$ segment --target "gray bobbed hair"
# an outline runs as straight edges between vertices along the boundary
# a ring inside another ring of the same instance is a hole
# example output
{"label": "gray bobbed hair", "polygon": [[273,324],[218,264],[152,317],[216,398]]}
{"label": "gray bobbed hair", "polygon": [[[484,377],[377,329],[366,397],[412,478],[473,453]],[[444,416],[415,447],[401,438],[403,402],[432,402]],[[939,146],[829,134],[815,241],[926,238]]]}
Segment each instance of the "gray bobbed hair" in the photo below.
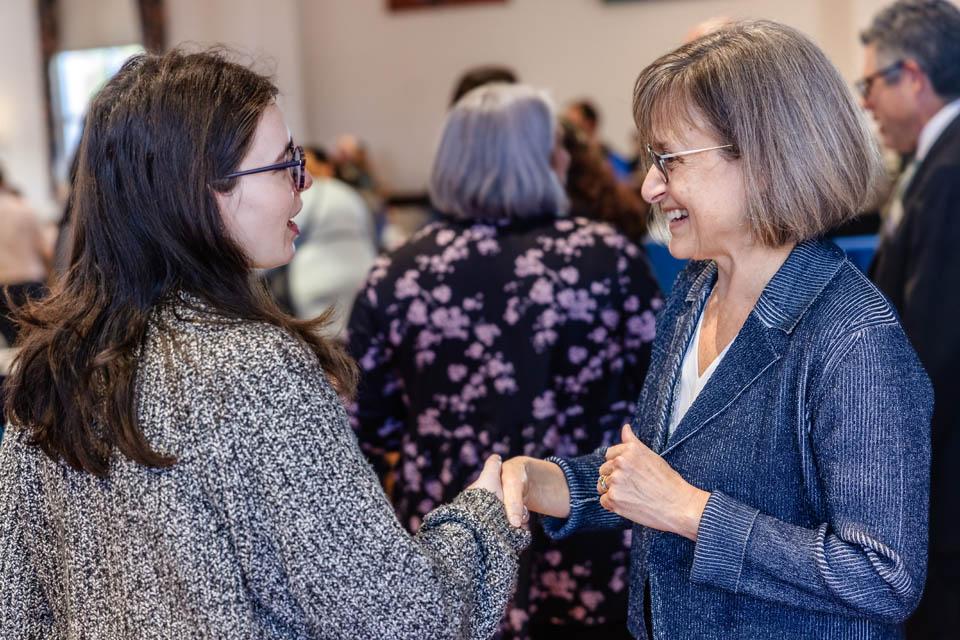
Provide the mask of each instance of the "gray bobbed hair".
{"label": "gray bobbed hair", "polygon": [[[660,57],[640,73],[634,90],[634,115],[641,140],[656,146],[663,133],[695,125],[699,114],[720,144],[731,144],[734,148],[721,151],[728,159],[742,162],[747,220],[755,237],[769,247],[824,236],[874,203],[885,177],[881,155],[864,117],[836,68],[813,42],[794,28],[763,20],[738,22],[700,38]],[[662,225],[662,211],[655,216],[653,228]]]}
{"label": "gray bobbed hair", "polygon": [[430,183],[430,194],[434,207],[446,214],[465,219],[490,221],[566,213],[569,205],[564,188],[550,164],[556,142],[554,110],[545,93],[525,85],[496,83],[478,87],[462,97],[448,114],[434,163]]}

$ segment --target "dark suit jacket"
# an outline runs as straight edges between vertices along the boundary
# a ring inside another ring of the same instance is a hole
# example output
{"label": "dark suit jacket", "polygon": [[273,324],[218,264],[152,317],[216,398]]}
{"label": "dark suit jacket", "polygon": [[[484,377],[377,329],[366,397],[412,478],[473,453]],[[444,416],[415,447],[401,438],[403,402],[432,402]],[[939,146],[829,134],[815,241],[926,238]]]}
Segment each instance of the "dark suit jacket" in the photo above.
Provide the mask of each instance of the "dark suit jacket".
{"label": "dark suit jacket", "polygon": [[871,278],[890,299],[900,314],[902,323],[933,383],[935,398],[934,416],[932,422],[932,459],[930,553],[960,554],[960,421],[960,263],[960,118],[956,118],[942,133],[918,169],[904,196],[904,217],[893,235],[882,242],[871,269]]}

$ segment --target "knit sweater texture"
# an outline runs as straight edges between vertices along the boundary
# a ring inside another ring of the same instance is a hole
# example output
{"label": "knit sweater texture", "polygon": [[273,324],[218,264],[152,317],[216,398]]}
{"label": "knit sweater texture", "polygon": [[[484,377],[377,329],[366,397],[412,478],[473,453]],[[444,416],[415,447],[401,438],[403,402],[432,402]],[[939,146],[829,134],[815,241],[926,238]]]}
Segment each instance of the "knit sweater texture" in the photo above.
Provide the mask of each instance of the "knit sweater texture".
{"label": "knit sweater texture", "polygon": [[338,395],[330,385],[314,354],[286,331],[264,324],[220,319],[195,299],[182,296],[154,311],[140,355],[137,406],[140,426],[155,449],[175,455],[178,462],[168,469],[147,468],[115,454],[105,480],[54,461],[27,442],[29,435],[15,426],[9,429],[0,448],[0,636],[6,640],[30,639],[347,638],[487,638],[493,633],[514,587],[518,553],[529,541],[527,532],[509,527],[502,505],[489,491],[470,490],[429,514],[415,538],[402,529],[369,464],[359,450]]}

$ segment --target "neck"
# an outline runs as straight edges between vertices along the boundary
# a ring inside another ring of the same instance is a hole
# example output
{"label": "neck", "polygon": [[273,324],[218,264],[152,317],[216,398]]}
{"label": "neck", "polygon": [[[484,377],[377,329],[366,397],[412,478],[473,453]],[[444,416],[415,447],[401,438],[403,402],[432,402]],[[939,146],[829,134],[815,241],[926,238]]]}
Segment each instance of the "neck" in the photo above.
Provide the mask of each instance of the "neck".
{"label": "neck", "polygon": [[714,287],[713,296],[717,303],[726,304],[743,304],[752,308],[769,282],[783,264],[796,244],[791,242],[778,247],[768,247],[758,244],[752,244],[735,252],[714,258],[718,268],[717,282]]}
{"label": "neck", "polygon": [[920,132],[926,125],[926,124],[948,103],[932,90],[922,93],[919,99],[917,109],[917,120],[919,124],[918,137]]}

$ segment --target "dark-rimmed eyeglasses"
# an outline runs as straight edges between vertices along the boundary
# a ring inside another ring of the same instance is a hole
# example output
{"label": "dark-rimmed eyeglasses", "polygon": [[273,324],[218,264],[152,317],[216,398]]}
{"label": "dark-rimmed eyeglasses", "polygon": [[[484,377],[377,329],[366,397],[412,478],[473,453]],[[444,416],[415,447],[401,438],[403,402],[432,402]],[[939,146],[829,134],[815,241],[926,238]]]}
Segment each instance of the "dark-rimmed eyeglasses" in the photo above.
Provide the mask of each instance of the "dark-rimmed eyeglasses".
{"label": "dark-rimmed eyeglasses", "polygon": [[873,84],[876,79],[883,77],[889,81],[892,75],[901,70],[904,64],[904,60],[898,60],[872,73],[865,76],[854,83],[854,86],[861,97],[865,100],[869,95]]}
{"label": "dark-rimmed eyeglasses", "polygon": [[667,162],[672,159],[679,157],[695,154],[703,152],[733,147],[735,145],[727,144],[714,146],[690,150],[661,154],[654,151],[651,145],[647,144],[646,149],[653,165],[657,168],[665,183],[669,183],[669,179]]}
{"label": "dark-rimmed eyeglasses", "polygon": [[292,149],[292,155],[290,160],[265,166],[245,170],[231,173],[223,177],[224,180],[254,174],[281,170],[285,169],[289,170],[294,185],[297,191],[304,191],[306,180],[306,170],[305,166],[306,162],[304,151],[302,146],[294,146]]}

